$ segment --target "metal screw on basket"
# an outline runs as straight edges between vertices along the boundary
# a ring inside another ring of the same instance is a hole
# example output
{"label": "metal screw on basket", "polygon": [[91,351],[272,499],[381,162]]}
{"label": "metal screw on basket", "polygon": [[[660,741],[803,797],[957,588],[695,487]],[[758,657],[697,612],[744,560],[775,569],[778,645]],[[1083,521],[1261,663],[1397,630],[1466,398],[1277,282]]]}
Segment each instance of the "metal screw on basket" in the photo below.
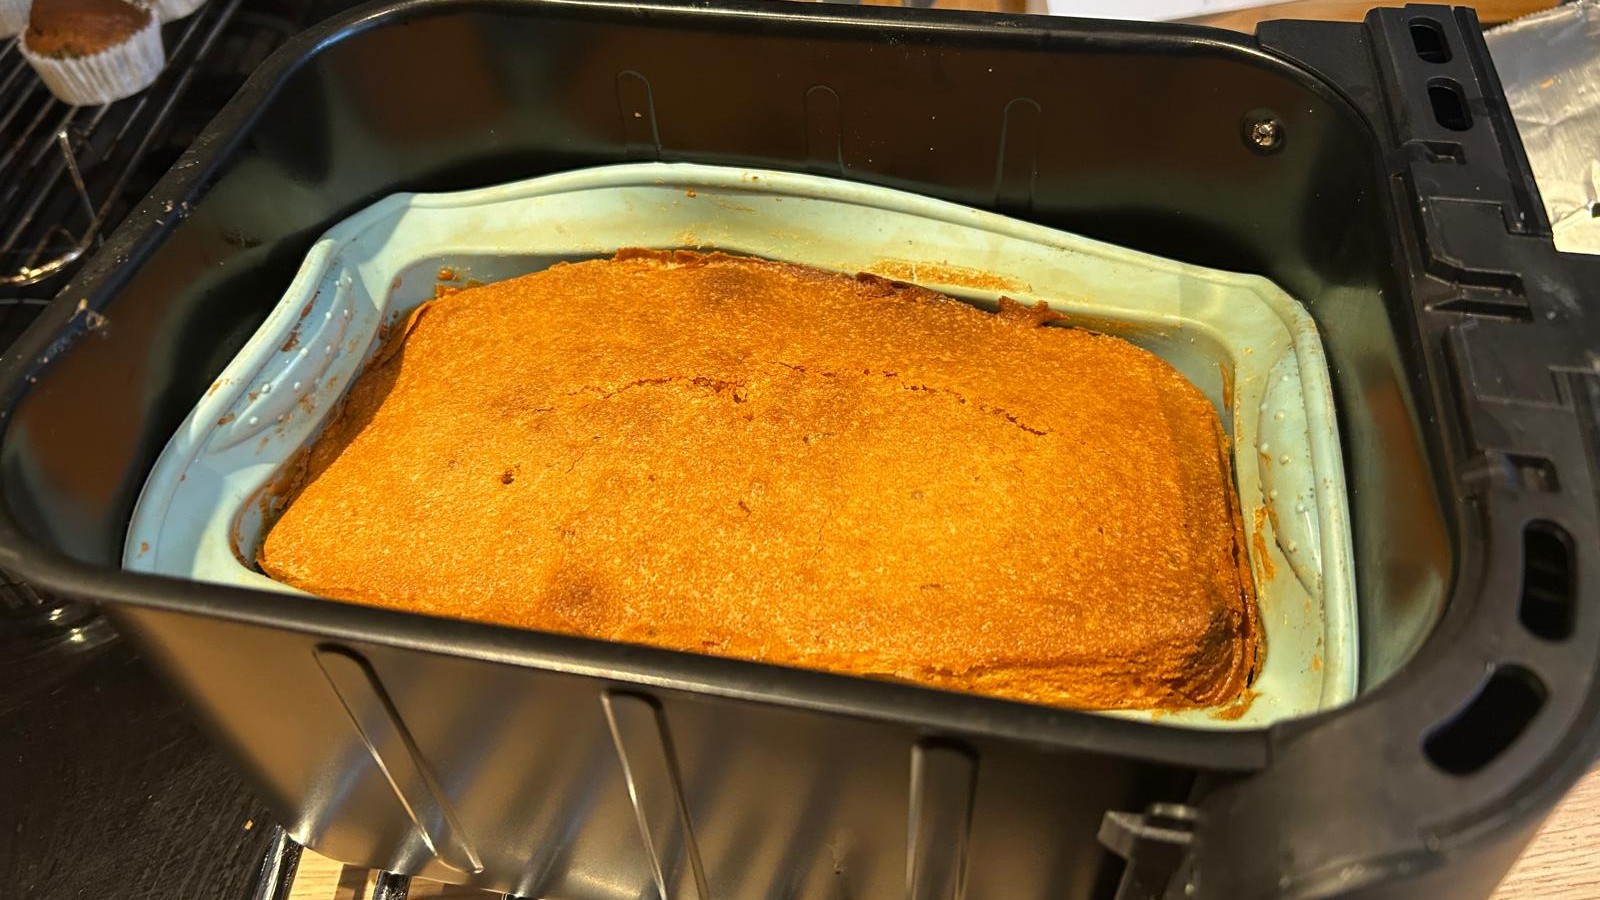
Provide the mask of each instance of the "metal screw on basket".
{"label": "metal screw on basket", "polygon": [[1247,124],[1246,135],[1250,143],[1259,151],[1265,153],[1274,152],[1282,146],[1284,134],[1282,126],[1277,120],[1270,118],[1261,118]]}

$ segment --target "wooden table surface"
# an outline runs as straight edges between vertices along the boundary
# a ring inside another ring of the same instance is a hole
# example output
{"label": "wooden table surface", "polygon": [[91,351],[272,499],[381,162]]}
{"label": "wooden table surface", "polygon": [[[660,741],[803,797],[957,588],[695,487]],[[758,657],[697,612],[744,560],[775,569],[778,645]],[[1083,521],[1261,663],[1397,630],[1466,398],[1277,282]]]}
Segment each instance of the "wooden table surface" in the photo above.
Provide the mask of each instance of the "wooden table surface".
{"label": "wooden table surface", "polygon": [[[1600,765],[1582,779],[1552,814],[1495,894],[1492,900],[1600,900]],[[1193,22],[1251,32],[1260,20],[1289,18],[1358,21],[1374,6],[1403,6],[1408,0],[1296,0],[1261,7],[1200,17]],[[340,894],[353,894],[348,884],[342,893],[339,889],[341,865],[309,851],[305,852],[290,900],[334,900]],[[1486,0],[1472,4],[1485,25],[1507,21],[1555,5],[1554,0]],[[1019,12],[1026,8],[1026,0],[936,0],[937,7]],[[461,895],[457,892],[419,883],[411,894],[415,898]],[[863,0],[872,4],[900,5],[899,0]]]}
{"label": "wooden table surface", "polygon": [[[1360,21],[1370,9],[1377,7],[1397,7],[1424,0],[1291,0],[1252,8],[1197,17],[1192,22],[1244,31],[1253,31],[1258,22],[1275,19],[1315,19],[1341,21]],[[1556,5],[1552,0],[1488,0],[1476,3],[1468,2],[1452,3],[1448,0],[1425,0],[1472,7],[1476,10],[1480,21],[1486,25],[1504,22]]]}
{"label": "wooden table surface", "polygon": [[[1360,21],[1370,9],[1377,7],[1399,7],[1411,2],[1440,2],[1473,7],[1486,26],[1504,22],[1556,5],[1556,0],[1484,0],[1476,3],[1445,0],[1288,0],[1245,9],[1199,16],[1185,21],[1193,23],[1242,31],[1253,31],[1258,22],[1275,19],[1315,19],[1335,21]],[[934,8],[1022,13],[1043,11],[1045,0],[934,0],[931,4]],[[900,0],[854,0],[865,5],[899,6],[908,4]]]}
{"label": "wooden table surface", "polygon": [[1495,894],[1494,900],[1597,900],[1600,896],[1600,766],[1596,766],[1577,784],[1548,819]]}

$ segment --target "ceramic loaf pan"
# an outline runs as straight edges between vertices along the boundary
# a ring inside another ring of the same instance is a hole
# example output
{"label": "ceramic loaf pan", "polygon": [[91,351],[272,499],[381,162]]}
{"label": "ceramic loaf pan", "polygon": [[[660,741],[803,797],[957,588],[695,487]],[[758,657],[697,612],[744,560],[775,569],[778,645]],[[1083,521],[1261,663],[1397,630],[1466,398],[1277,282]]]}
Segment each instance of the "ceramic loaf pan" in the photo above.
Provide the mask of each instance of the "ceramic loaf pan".
{"label": "ceramic loaf pan", "polygon": [[1248,707],[1159,714],[1162,723],[1207,728],[1254,727],[1344,703],[1356,694],[1357,652],[1351,547],[1341,457],[1326,362],[1310,315],[1268,280],[1172,262],[977,210],[887,189],[806,175],[681,164],[643,164],[596,168],[459,193],[393,195],[339,224],[316,243],[280,302],[183,423],[161,455],[139,499],[125,545],[124,565],[132,570],[292,592],[249,567],[277,499],[271,487],[288,459],[313,440],[376,345],[381,328],[432,297],[443,268],[461,279],[491,282],[568,261],[608,256],[620,247],[717,249],[851,273],[864,271],[918,284],[992,309],[1002,294],[1029,303],[1044,299],[1071,323],[1125,338],[1163,357],[1199,387],[1217,407],[1232,441],[1232,459],[1265,632],[1266,658]]}

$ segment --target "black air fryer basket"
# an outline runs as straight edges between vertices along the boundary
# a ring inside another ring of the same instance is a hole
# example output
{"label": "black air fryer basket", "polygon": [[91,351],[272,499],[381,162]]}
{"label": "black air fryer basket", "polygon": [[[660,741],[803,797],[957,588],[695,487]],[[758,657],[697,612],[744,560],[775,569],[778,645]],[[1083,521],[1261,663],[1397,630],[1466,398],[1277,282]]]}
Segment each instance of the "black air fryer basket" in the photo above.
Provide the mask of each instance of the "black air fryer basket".
{"label": "black air fryer basket", "polygon": [[[1427,5],[1374,12],[1364,24],[1266,23],[1254,39],[1197,28],[792,4],[625,5],[589,0],[413,0],[367,7],[301,35],[268,61],[0,365],[0,566],[51,590],[100,602],[184,693],[296,839],[337,859],[528,896],[714,898],[1442,898],[1486,897],[1548,809],[1595,756],[1600,646],[1596,498],[1600,261],[1558,253],[1472,13]],[[1347,707],[1259,731],[1198,731],[876,682],[124,573],[117,565],[132,506],[156,456],[188,410],[262,320],[321,231],[389,193],[472,187],[638,159],[811,171],[918,192],[1205,266],[1265,274],[1301,300],[1318,322],[1333,372],[1354,527],[1362,653],[1361,697]]]}

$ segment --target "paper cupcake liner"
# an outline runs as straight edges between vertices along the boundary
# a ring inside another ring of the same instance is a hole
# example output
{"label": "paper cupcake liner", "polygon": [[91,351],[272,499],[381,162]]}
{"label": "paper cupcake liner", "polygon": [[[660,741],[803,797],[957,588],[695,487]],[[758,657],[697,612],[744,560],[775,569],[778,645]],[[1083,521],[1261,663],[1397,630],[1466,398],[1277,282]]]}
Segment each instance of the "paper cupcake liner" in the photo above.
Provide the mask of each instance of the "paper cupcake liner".
{"label": "paper cupcake liner", "polygon": [[71,105],[100,105],[127,97],[149,86],[160,73],[166,61],[157,17],[152,14],[146,26],[125,40],[98,53],[86,56],[59,58],[39,55],[29,50],[25,37],[21,44],[22,54],[57,98]]}
{"label": "paper cupcake liner", "polygon": [[28,24],[32,0],[0,0],[0,38],[8,37],[19,34],[27,28]]}
{"label": "paper cupcake liner", "polygon": [[162,23],[174,21],[190,15],[206,2],[206,0],[139,0],[138,5],[150,10],[157,19]]}

